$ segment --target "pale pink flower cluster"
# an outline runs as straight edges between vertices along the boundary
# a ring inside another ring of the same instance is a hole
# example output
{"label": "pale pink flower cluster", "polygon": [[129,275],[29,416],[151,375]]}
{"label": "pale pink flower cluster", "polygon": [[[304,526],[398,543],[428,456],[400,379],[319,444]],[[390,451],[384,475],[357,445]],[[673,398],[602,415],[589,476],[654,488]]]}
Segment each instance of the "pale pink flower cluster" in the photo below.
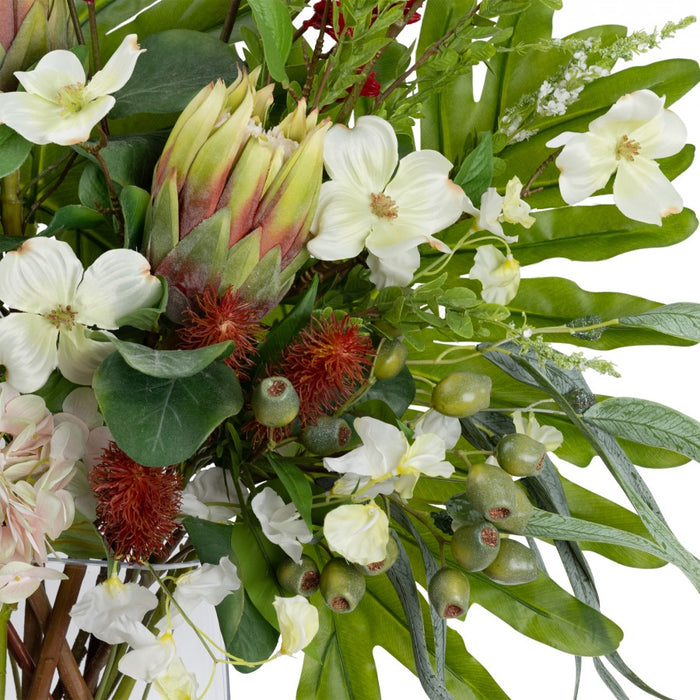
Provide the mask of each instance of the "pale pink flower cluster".
{"label": "pale pink flower cluster", "polygon": [[5,383],[1,383],[0,391],[0,602],[20,601],[34,592],[42,579],[53,576],[49,571],[37,572],[35,564],[43,565],[47,557],[47,541],[56,538],[71,525],[74,515],[73,498],[65,488],[73,475],[76,461],[83,455],[88,430],[80,420],[67,414],[52,415],[41,396],[23,395]]}

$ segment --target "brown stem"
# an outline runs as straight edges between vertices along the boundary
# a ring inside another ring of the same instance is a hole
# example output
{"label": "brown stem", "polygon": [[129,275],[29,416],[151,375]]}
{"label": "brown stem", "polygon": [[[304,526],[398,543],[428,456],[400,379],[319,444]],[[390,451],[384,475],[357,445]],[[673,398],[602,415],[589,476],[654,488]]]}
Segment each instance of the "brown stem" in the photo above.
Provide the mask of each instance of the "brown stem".
{"label": "brown stem", "polygon": [[239,10],[240,0],[232,0],[227,13],[220,35],[220,40],[225,43],[229,42],[236,19]]}
{"label": "brown stem", "polygon": [[68,0],[68,6],[71,19],[78,43],[82,45],[86,44],[75,5],[74,0]]}
{"label": "brown stem", "polygon": [[60,186],[67,176],[78,156],[77,152],[73,152],[68,158],[68,160],[60,174],[47,191],[33,203],[26,216],[23,223],[26,225],[32,218],[35,213],[40,207]]}
{"label": "brown stem", "polygon": [[30,602],[39,622],[45,626],[45,638],[36,665],[36,671],[30,687],[29,698],[41,698],[49,696],[50,687],[54,673],[57,667],[73,700],[92,700],[92,695],[87,688],[66,640],[70,619],[69,612],[77,599],[85,572],[85,567],[80,565],[66,564],[64,571],[67,577],[60,584],[52,611],[42,588],[30,597]]}
{"label": "brown stem", "polygon": [[88,18],[90,30],[91,48],[91,74],[93,75],[101,69],[98,35],[98,30],[96,16],[96,12],[94,2],[86,2],[88,10]]}
{"label": "brown stem", "polygon": [[535,171],[523,187],[520,194],[520,199],[525,199],[536,191],[540,191],[542,189],[532,190],[532,185],[535,181],[555,158],[563,151],[563,146],[549,155],[540,165]]}
{"label": "brown stem", "polygon": [[[31,669],[27,670],[22,665],[22,696],[23,700],[28,700],[29,686],[35,670],[35,665],[34,660],[38,657],[40,650],[43,637],[43,630],[39,622],[30,605],[25,603],[24,610],[24,624],[23,635],[24,649],[31,662]],[[41,587],[43,590],[43,583]]]}
{"label": "brown stem", "polygon": [[23,675],[31,678],[35,669],[34,661],[18,632],[11,622],[7,623],[8,644],[10,652],[22,671]]}
{"label": "brown stem", "polygon": [[111,650],[112,646],[93,637],[92,637],[88,654],[90,660],[85,669],[84,676],[85,683],[89,691],[94,694],[97,689],[101,671],[106,666]]}
{"label": "brown stem", "polygon": [[324,29],[326,25],[331,3],[327,0],[324,5],[323,12],[320,23],[321,27],[315,45],[311,60],[307,70],[307,77],[302,92],[302,97],[308,98],[312,87],[315,69],[322,51],[325,33]]}

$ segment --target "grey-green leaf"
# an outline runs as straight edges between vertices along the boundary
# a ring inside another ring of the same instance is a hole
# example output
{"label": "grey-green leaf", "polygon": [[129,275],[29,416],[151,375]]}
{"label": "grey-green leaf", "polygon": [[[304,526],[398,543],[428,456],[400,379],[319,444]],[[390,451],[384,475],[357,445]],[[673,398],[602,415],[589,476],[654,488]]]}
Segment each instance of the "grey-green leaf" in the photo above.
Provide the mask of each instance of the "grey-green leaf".
{"label": "grey-green leaf", "polygon": [[626,326],[633,326],[656,330],[669,335],[694,341],[700,343],[700,303],[680,302],[659,307],[639,314],[619,318],[620,323]]}

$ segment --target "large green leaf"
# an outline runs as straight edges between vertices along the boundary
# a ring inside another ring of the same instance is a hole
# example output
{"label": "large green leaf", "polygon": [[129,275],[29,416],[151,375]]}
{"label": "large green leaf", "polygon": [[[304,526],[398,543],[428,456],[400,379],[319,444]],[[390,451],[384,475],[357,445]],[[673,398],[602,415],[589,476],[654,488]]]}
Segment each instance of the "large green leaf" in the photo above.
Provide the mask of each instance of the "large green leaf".
{"label": "large green leaf", "polygon": [[661,306],[635,315],[626,315],[619,318],[620,323],[626,326],[638,327],[652,329],[673,336],[690,340],[696,342],[700,342],[700,304],[684,302]]}
{"label": "large green leaf", "polygon": [[190,457],[223,420],[239,412],[243,404],[243,396],[235,373],[224,364],[218,362],[191,376],[180,378],[164,378],[145,375],[130,367],[116,351],[102,363],[94,375],[93,386],[102,413],[117,443],[132,459],[146,466],[165,466],[178,463]]}
{"label": "large green leaf", "polygon": [[4,124],[0,124],[0,178],[4,177],[18,169],[24,162],[28,156],[32,147],[32,143],[28,141]]}
{"label": "large green leaf", "polygon": [[676,410],[655,402],[634,398],[613,397],[597,403],[585,412],[584,419],[587,423],[594,425],[614,435],[648,445],[671,449],[696,461],[700,461],[700,422]]}
{"label": "large green leaf", "polygon": [[294,30],[288,8],[283,0],[248,0],[248,4],[252,11],[254,21],[262,39],[267,67],[272,78],[280,82],[287,82],[285,64],[291,47]]}

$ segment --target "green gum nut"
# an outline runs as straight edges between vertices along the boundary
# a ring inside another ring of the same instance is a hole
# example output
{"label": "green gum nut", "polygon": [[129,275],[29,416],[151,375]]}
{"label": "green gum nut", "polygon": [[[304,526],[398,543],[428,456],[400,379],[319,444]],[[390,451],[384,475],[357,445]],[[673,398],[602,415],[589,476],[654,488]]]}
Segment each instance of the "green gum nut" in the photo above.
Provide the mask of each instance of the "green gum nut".
{"label": "green gum nut", "polygon": [[300,437],[302,445],[311,453],[321,456],[331,455],[343,449],[351,439],[352,432],[347,422],[341,418],[323,416],[317,419],[315,424],[306,426],[302,432]]}
{"label": "green gum nut", "polygon": [[280,564],[277,568],[276,574],[279,582],[282,587],[289,592],[309,597],[319,588],[320,576],[318,568],[316,564],[310,557],[303,555],[300,562],[298,563],[291,559],[287,559]]}
{"label": "green gum nut", "polygon": [[293,386],[285,377],[276,376],[263,379],[255,388],[252,395],[252,407],[256,420],[263,425],[273,428],[284,427],[294,420],[299,411],[299,398]]}
{"label": "green gum nut", "polygon": [[372,576],[376,576],[385,573],[393,566],[398,556],[398,547],[393,537],[390,537],[387,543],[387,552],[384,560],[364,565],[356,564],[357,568],[365,575]]}
{"label": "green gum nut", "polygon": [[505,471],[514,476],[535,476],[540,474],[545,462],[546,448],[542,443],[524,434],[514,433],[505,436],[500,440],[496,448],[495,455],[499,464]]}
{"label": "green gum nut", "polygon": [[373,372],[376,379],[390,379],[398,375],[404,367],[408,352],[406,347],[399,338],[386,338],[381,341],[378,349],[374,364]]}
{"label": "green gum nut", "polygon": [[511,476],[498,466],[486,463],[472,465],[469,471],[465,486],[467,496],[472,505],[480,512],[485,519],[498,524],[510,516],[516,505],[516,487]]}
{"label": "green gum nut", "polygon": [[525,545],[517,541],[503,538],[498,555],[492,563],[487,567],[483,571],[489,578],[498,583],[506,585],[513,585],[531,582],[537,578],[538,572],[535,554]]}
{"label": "green gum nut", "polygon": [[436,572],[431,579],[428,586],[429,601],[441,617],[446,619],[459,617],[466,613],[469,604],[470,588],[469,582],[463,573],[450,567],[443,567]]}
{"label": "green gum nut", "polygon": [[451,549],[454,559],[461,568],[470,572],[481,571],[492,563],[498,554],[500,547],[500,535],[498,529],[492,524],[482,520],[481,523],[465,525],[456,529],[451,542]]}
{"label": "green gum nut", "polygon": [[451,374],[441,380],[435,387],[432,394],[432,405],[436,410],[444,415],[460,418],[470,416],[489,407],[492,382],[488,376],[465,371],[459,371]]}
{"label": "green gum nut", "polygon": [[320,590],[326,604],[334,613],[348,613],[355,609],[365,592],[366,584],[363,574],[352,564],[341,558],[333,558],[326,564],[321,572],[320,583]]}
{"label": "green gum nut", "polygon": [[525,489],[521,484],[516,482],[516,500],[514,509],[508,517],[498,522],[498,526],[501,530],[516,534],[523,534],[534,509]]}

